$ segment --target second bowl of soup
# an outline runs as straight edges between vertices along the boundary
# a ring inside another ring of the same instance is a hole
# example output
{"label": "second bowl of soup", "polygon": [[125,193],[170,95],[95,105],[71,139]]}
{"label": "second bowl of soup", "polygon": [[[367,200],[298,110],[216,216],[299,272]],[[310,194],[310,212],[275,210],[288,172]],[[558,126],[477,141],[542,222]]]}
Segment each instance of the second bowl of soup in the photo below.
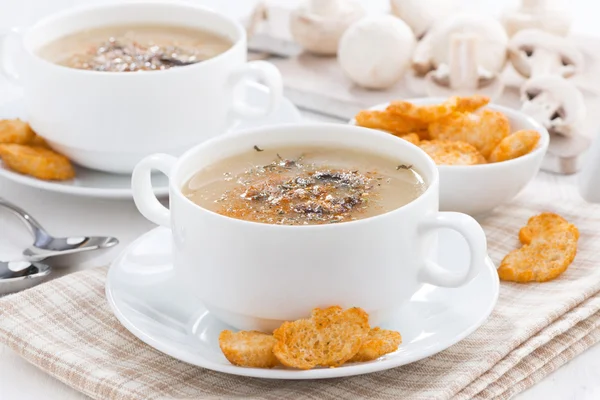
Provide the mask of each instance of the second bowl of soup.
{"label": "second bowl of soup", "polygon": [[[51,146],[80,165],[109,172],[130,173],[137,162],[150,153],[163,152],[179,155],[194,145],[225,132],[240,118],[255,118],[271,113],[281,98],[281,78],[275,66],[263,61],[246,62],[246,34],[244,28],[235,20],[196,5],[175,3],[136,2],[70,9],[45,18],[23,33],[16,30],[7,36],[0,57],[6,66],[5,74],[24,89],[26,111],[30,125],[39,134],[47,139]],[[244,82],[249,79],[260,79],[271,90],[266,107],[257,108],[246,102],[243,91]]]}

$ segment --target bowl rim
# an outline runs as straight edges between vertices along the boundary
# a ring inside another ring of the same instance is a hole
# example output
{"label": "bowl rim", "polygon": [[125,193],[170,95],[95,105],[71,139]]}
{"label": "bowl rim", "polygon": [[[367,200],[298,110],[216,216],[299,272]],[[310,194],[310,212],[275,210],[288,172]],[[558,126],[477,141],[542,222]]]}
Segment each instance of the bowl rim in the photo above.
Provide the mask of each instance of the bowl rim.
{"label": "bowl rim", "polygon": [[[218,219],[223,223],[236,224],[243,226],[257,226],[262,229],[312,230],[316,231],[328,229],[349,229],[385,219],[400,213],[410,213],[416,208],[426,204],[432,196],[439,198],[440,172],[435,163],[423,150],[411,143],[376,129],[371,130],[367,128],[356,125],[343,124],[331,122],[310,122],[276,124],[252,128],[214,137],[204,142],[196,144],[176,159],[175,163],[169,175],[169,190],[172,207],[174,199]],[[326,224],[291,225],[265,223],[235,218],[223,215],[195,203],[183,194],[183,185],[187,180],[180,177],[184,165],[198,153],[208,148],[221,146],[230,141],[235,141],[238,137],[266,134],[273,132],[287,131],[326,130],[333,132],[334,137],[343,135],[348,129],[354,130],[363,137],[370,136],[386,141],[392,141],[408,148],[423,157],[425,163],[431,166],[432,175],[428,182],[425,191],[416,198],[406,204],[383,213],[356,220],[347,221],[342,223]]]}
{"label": "bowl rim", "polygon": [[[531,125],[531,129],[538,131],[541,136],[539,142],[533,150],[522,156],[509,160],[493,163],[469,165],[436,165],[441,170],[445,170],[461,171],[466,170],[473,171],[509,167],[521,163],[525,163],[529,160],[545,154],[549,144],[550,136],[546,128],[531,117],[516,109],[500,105],[493,103],[489,103],[481,109],[487,108],[501,112],[511,119],[520,119],[525,123]],[[437,97],[423,97],[419,98],[412,98],[401,100],[416,104],[432,104],[441,103],[447,100],[447,98]],[[376,110],[381,110],[388,106],[391,102],[387,102],[372,106],[366,109],[371,111]],[[352,125],[356,125],[356,121],[353,117],[348,123]],[[511,134],[515,132],[511,131]]]}

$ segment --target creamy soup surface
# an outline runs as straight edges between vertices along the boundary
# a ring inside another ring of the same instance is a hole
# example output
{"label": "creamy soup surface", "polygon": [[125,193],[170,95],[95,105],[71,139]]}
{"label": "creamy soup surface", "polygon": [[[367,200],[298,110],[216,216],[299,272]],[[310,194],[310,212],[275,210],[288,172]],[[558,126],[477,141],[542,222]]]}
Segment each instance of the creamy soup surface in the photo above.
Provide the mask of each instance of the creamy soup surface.
{"label": "creamy soup surface", "polygon": [[38,52],[39,56],[53,63],[73,68],[98,71],[119,72],[149,71],[166,69],[194,64],[214,57],[228,50],[233,45],[230,40],[217,34],[204,30],[186,27],[165,25],[120,25],[95,28],[74,33],[58,39],[40,48]]}
{"label": "creamy soup surface", "polygon": [[202,207],[228,217],[263,223],[287,225],[308,225],[346,222],[371,217],[397,209],[420,196],[426,189],[426,183],[415,169],[401,161],[376,154],[353,149],[313,147],[295,147],[263,148],[256,146],[248,152],[221,160],[199,171],[186,182],[182,191],[190,200]]}

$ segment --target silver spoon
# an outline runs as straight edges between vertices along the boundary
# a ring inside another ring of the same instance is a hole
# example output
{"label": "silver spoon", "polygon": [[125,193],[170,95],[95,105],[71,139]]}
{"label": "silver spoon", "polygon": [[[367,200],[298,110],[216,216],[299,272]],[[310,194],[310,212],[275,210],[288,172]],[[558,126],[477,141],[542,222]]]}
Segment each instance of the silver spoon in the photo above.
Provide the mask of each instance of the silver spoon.
{"label": "silver spoon", "polygon": [[106,249],[114,246],[119,243],[117,239],[113,237],[86,237],[88,236],[76,237],[56,238],[52,236],[30,215],[22,209],[0,197],[0,206],[4,207],[19,217],[26,225],[34,236],[34,244],[23,251],[26,260],[32,262],[41,261],[47,258],[68,255],[100,249]]}
{"label": "silver spoon", "polygon": [[51,267],[45,264],[25,262],[26,261],[12,262],[0,261],[0,296],[16,292],[27,289],[45,281],[51,271]]}

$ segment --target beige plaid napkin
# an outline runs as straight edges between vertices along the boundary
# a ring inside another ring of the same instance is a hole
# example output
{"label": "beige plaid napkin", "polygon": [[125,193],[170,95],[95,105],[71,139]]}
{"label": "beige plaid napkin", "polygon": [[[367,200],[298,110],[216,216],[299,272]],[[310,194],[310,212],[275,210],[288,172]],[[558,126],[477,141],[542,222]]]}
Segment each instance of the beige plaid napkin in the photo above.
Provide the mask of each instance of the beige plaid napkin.
{"label": "beige plaid napkin", "polygon": [[0,300],[0,340],[30,362],[74,388],[96,399],[221,399],[225,398],[278,399],[356,399],[365,398],[388,399],[507,399],[531,386],[562,365],[600,340],[600,207],[584,203],[576,193],[573,179],[542,174],[515,202],[499,209],[483,221],[488,238],[491,257],[497,262],[517,244],[517,232],[530,216],[544,210],[558,212],[579,227],[581,234],[578,253],[574,264],[557,280],[542,284],[520,284],[502,283],[498,305],[486,323],[463,341],[430,358],[388,371],[353,377],[318,381],[277,381],[231,376],[195,367],[166,356],[139,341],[120,325],[110,312],[104,296],[105,267],[70,275],[30,290]]}

